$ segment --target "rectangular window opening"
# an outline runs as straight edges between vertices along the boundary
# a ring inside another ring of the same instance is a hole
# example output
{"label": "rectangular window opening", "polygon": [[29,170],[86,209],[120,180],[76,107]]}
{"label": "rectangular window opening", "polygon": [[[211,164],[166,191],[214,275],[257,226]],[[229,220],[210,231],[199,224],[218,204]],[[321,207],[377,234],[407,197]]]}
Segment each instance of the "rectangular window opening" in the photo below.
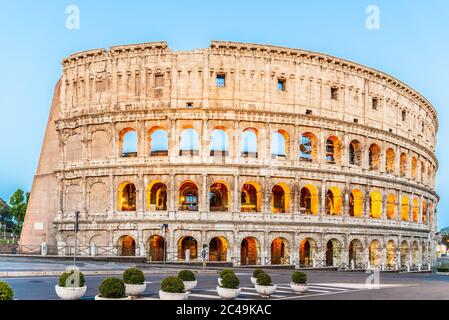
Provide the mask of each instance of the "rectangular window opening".
{"label": "rectangular window opening", "polygon": [[338,100],[338,88],[336,87],[332,87],[331,90],[331,99],[334,100]]}
{"label": "rectangular window opening", "polygon": [[277,87],[279,91],[284,91],[285,93],[286,89],[286,79],[279,78],[278,81]]}
{"label": "rectangular window opening", "polygon": [[225,74],[217,74],[216,79],[216,86],[219,87],[225,87],[226,83]]}

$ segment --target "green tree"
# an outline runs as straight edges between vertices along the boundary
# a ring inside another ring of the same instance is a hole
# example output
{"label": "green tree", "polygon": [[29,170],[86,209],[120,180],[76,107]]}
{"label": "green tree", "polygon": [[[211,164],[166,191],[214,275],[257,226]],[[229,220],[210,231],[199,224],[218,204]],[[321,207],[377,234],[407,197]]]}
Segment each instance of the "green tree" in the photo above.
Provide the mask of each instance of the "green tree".
{"label": "green tree", "polygon": [[20,189],[17,189],[13,194],[10,199],[9,203],[11,208],[11,214],[14,218],[16,222],[15,231],[20,234],[22,227],[27,207],[27,205],[28,195],[25,195],[24,191]]}
{"label": "green tree", "polygon": [[12,230],[14,228],[15,224],[14,219],[12,216],[11,211],[9,206],[4,200],[0,198],[0,224],[5,225],[8,230]]}

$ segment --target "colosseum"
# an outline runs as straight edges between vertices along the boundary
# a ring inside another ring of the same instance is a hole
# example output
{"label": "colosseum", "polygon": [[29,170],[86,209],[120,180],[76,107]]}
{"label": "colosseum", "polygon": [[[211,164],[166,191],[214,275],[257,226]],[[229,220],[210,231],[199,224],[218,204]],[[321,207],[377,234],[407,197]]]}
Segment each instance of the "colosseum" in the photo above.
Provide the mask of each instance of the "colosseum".
{"label": "colosseum", "polygon": [[75,239],[74,224],[76,211],[80,218],[77,246],[79,255],[102,256],[132,256],[146,258],[150,261],[207,261],[235,265],[293,265],[297,267],[374,268],[389,270],[429,268],[434,257],[437,195],[435,191],[435,177],[438,166],[435,150],[438,121],[434,107],[415,90],[389,75],[362,65],[320,53],[265,45],[213,41],[209,48],[190,51],[173,51],[163,42],[119,46],[76,53],[62,61],[63,72],[56,88],[21,239],[20,251],[67,255],[73,253]]}

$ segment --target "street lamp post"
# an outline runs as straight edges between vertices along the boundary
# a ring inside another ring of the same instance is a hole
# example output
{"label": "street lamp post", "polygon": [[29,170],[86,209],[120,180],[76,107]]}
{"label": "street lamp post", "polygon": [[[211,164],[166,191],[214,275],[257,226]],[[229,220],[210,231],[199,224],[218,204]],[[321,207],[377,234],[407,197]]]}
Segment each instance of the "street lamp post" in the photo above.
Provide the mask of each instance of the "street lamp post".
{"label": "street lamp post", "polygon": [[77,234],[79,230],[79,217],[80,213],[81,212],[77,211],[75,213],[75,218],[74,229],[75,233],[74,248],[74,265],[76,268],[76,263],[77,245]]}
{"label": "street lamp post", "polygon": [[163,263],[165,266],[166,258],[166,235],[168,227],[168,224],[164,224],[162,225],[163,241]]}

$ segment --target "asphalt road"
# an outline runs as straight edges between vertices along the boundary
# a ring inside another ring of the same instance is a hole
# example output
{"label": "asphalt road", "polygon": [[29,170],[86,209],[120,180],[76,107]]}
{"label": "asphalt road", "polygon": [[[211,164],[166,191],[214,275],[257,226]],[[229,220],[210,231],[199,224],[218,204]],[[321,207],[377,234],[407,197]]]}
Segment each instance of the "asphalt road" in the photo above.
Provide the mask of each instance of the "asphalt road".
{"label": "asphalt road", "polygon": [[[378,284],[380,289],[369,289],[365,283],[370,274],[358,272],[307,271],[310,289],[307,293],[299,295],[293,293],[289,287],[291,270],[266,270],[272,277],[273,283],[278,284],[278,289],[271,299],[287,300],[306,299],[332,300],[345,299],[385,299],[389,300],[402,299],[408,300],[443,299],[449,299],[449,277],[432,274],[410,273],[406,274],[388,273],[381,273],[377,281],[370,281],[371,284]],[[24,277],[22,278],[12,278],[0,279],[0,281],[5,281],[11,285],[15,292],[15,298],[21,300],[47,300],[58,299],[55,293],[54,287],[57,282],[57,277]],[[219,299],[216,293],[217,275],[213,274],[201,274],[197,276],[198,286],[189,297],[189,300],[202,300]],[[242,289],[241,300],[247,300],[260,299],[250,281],[251,270],[236,269]],[[146,275],[148,283],[144,297],[157,299],[160,282],[167,274]],[[98,288],[101,282],[106,276],[86,276],[88,290],[84,299],[93,299],[98,292]]]}

